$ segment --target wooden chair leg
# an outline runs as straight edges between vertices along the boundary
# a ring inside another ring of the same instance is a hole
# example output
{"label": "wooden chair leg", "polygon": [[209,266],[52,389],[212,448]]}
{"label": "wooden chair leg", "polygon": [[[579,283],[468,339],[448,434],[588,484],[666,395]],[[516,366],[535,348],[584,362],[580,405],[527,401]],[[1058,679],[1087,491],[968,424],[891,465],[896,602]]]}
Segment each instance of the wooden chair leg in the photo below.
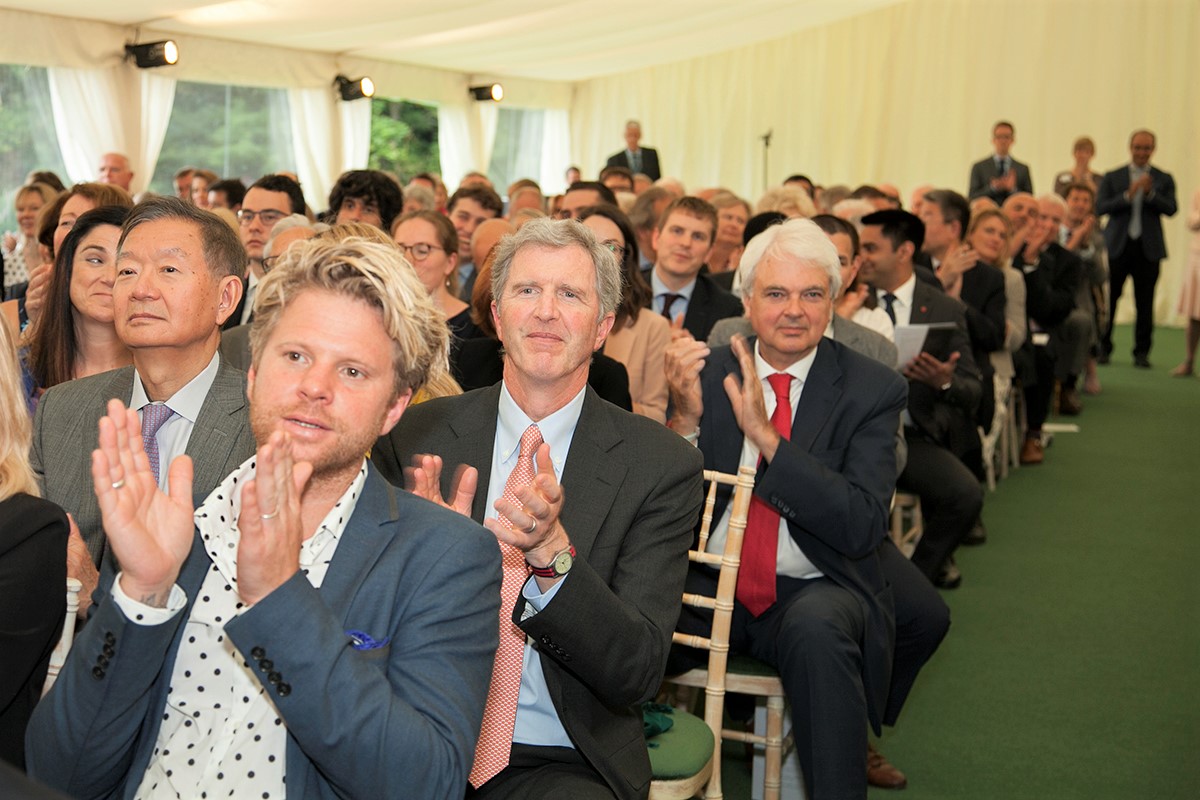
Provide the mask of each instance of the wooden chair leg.
{"label": "wooden chair leg", "polygon": [[780,800],[782,771],[784,714],[785,704],[784,698],[776,696],[767,697],[767,714],[764,781],[764,800]]}

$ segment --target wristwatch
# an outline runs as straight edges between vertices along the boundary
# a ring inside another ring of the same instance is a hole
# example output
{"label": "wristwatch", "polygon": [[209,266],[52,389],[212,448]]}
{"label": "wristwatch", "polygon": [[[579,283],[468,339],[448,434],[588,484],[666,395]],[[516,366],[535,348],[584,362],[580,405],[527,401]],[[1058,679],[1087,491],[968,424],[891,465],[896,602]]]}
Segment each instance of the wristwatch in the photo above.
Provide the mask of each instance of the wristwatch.
{"label": "wristwatch", "polygon": [[526,560],[532,574],[539,577],[552,578],[558,578],[567,574],[572,567],[576,552],[575,547],[571,545],[555,555],[550,564],[544,567],[538,567]]}

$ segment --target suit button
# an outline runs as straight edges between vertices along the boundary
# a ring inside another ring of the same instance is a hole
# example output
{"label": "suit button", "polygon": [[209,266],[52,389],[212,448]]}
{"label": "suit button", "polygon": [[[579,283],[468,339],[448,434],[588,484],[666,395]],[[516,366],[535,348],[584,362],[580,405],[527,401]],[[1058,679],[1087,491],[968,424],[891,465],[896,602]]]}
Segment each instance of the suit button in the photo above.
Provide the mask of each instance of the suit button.
{"label": "suit button", "polygon": [[265,672],[270,672],[273,668],[273,662],[268,659],[261,659],[258,663],[259,667]]}
{"label": "suit button", "polygon": [[105,633],[104,638],[105,642],[110,645],[115,644],[116,638],[114,634],[110,631]]}
{"label": "suit button", "polygon": [[549,634],[545,634],[541,637],[540,641],[544,644],[549,646],[553,644],[552,639]]}
{"label": "suit button", "polygon": [[97,665],[100,667],[106,667],[110,664],[109,658],[101,654],[97,659]]}
{"label": "suit button", "polygon": [[273,671],[269,673],[268,678],[268,682],[273,685],[278,685],[281,681],[281,673]]}
{"label": "suit button", "polygon": [[277,687],[277,694],[282,697],[285,697],[289,695],[291,691],[290,685],[286,683],[280,683]]}
{"label": "suit button", "polygon": [[106,656],[111,658],[115,653],[115,651],[111,644],[105,644],[102,649],[102,653]]}
{"label": "suit button", "polygon": [[93,677],[98,680],[103,678],[105,675],[105,671],[101,666],[97,666],[93,668],[92,673]]}
{"label": "suit button", "polygon": [[262,659],[265,655],[265,651],[261,646],[257,646],[251,649],[251,657],[255,659]]}

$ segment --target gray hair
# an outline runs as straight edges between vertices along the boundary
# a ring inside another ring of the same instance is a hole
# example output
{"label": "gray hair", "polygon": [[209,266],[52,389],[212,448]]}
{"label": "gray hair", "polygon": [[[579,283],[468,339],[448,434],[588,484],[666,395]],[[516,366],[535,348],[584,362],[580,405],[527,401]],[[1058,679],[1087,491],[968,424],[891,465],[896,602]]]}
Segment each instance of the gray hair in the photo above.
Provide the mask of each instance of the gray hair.
{"label": "gray hair", "polygon": [[818,225],[807,219],[795,218],[769,227],[750,240],[743,253],[738,268],[738,276],[743,296],[752,291],[757,265],[767,258],[784,259],[822,268],[829,278],[830,298],[837,297],[841,289],[840,261],[836,248],[828,236]]}
{"label": "gray hair", "polygon": [[270,231],[269,236],[263,248],[264,259],[273,255],[273,245],[276,237],[287,230],[298,228],[307,228],[319,233],[328,230],[329,226],[324,223],[313,223],[304,214],[294,213],[277,221]]}
{"label": "gray hair", "polygon": [[513,261],[520,250],[527,247],[536,247],[556,250],[577,247],[584,251],[595,266],[597,291],[599,300],[599,319],[615,311],[622,297],[622,282],[621,269],[614,254],[598,241],[590,229],[576,220],[553,220],[546,217],[528,221],[517,232],[503,236],[496,248],[492,271],[492,287],[494,303],[500,307]]}
{"label": "gray hair", "polygon": [[432,211],[436,210],[436,197],[434,191],[420,184],[410,183],[403,190],[406,205],[411,204],[415,204],[420,206],[420,210]]}

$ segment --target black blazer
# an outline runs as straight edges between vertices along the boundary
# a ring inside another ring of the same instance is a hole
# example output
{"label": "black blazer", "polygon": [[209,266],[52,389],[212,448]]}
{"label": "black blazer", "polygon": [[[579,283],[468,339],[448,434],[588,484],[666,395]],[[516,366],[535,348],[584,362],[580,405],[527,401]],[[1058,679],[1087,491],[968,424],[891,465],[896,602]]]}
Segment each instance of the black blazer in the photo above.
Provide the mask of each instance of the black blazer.
{"label": "black blazer", "polygon": [[[695,284],[684,320],[684,327],[698,341],[706,340],[716,322],[727,317],[742,316],[744,312],[742,300],[719,286],[712,276],[702,273],[697,275]],[[653,267],[642,271],[643,277],[650,286]]]}
{"label": "black blazer", "polygon": [[68,522],[64,511],[53,503],[25,494],[17,494],[0,503],[0,759],[24,769],[25,763],[24,741],[26,728],[34,708],[41,697],[51,654],[61,634],[66,610],[66,561]]}
{"label": "black blazer", "polygon": [[[1104,229],[1104,236],[1111,259],[1123,252],[1129,240],[1128,230],[1133,211],[1133,202],[1124,196],[1130,185],[1129,166],[1125,165],[1105,174],[1097,191],[1096,210],[1097,215],[1108,215],[1109,219]],[[1140,240],[1145,257],[1151,261],[1159,261],[1168,256],[1162,230],[1161,217],[1174,215],[1178,208],[1176,196],[1175,182],[1170,174],[1151,166],[1152,191],[1144,197],[1141,211],[1142,229]]]}
{"label": "black blazer", "polygon": [[[990,155],[974,164],[971,169],[968,195],[970,200],[985,196],[991,198],[999,205],[1003,203],[1010,193],[1004,191],[994,190],[991,186],[991,180],[999,176],[994,155]],[[1011,168],[1016,174],[1016,192],[1033,192],[1029,167],[1025,164],[1010,156]]]}
{"label": "black blazer", "polygon": [[[642,155],[642,165],[641,174],[646,174],[653,182],[661,178],[661,173],[658,155],[656,150],[652,148],[640,148]],[[623,149],[609,157],[606,163],[608,167],[616,166],[634,169],[629,161],[626,150]]]}
{"label": "black blazer", "polygon": [[975,429],[975,419],[982,392],[980,373],[974,358],[965,318],[966,310],[964,304],[917,280],[915,284],[913,308],[910,317],[910,323],[955,322],[949,337],[932,333],[923,350],[945,362],[953,351],[960,354],[951,385],[945,392],[918,381],[909,381],[908,409],[915,425],[925,437],[957,454],[964,453],[978,441]]}

